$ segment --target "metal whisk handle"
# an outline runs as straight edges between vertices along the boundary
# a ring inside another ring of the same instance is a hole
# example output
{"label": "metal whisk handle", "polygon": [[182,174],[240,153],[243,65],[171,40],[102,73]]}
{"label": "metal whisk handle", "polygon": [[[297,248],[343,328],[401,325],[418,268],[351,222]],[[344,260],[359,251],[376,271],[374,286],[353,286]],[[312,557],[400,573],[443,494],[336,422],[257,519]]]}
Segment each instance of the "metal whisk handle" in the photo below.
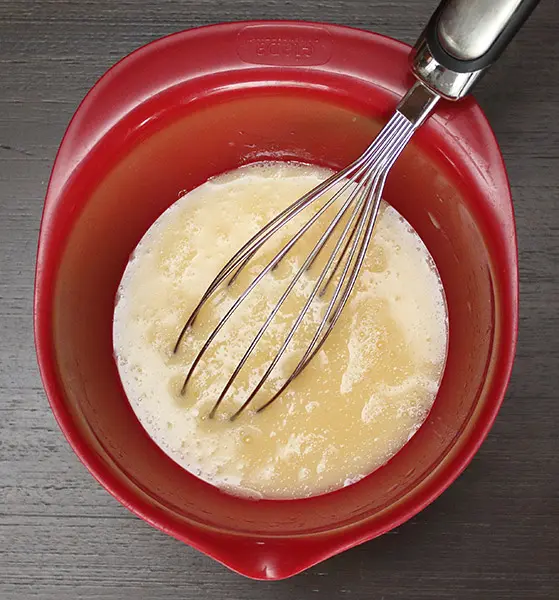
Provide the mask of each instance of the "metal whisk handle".
{"label": "metal whisk handle", "polygon": [[468,93],[471,87],[496,60],[537,5],[540,0],[443,0],[433,15],[416,44],[412,56],[412,71],[420,81],[438,95],[450,100],[458,100]]}

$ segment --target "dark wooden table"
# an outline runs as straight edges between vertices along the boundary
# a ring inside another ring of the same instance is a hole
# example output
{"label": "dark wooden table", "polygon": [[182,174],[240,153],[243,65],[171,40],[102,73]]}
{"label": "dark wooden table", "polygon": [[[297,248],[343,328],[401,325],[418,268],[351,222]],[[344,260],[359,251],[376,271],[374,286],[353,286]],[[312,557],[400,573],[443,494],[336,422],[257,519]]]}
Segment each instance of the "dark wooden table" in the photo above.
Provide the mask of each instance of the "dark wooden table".
{"label": "dark wooden table", "polygon": [[312,598],[533,600],[559,597],[559,5],[553,0],[544,1],[476,93],[496,131],[509,170],[518,221],[521,279],[521,324],[518,354],[507,400],[487,441],[463,476],[431,506],[398,530],[332,559],[291,580],[270,584],[243,579],[192,549],[160,533],[132,515],[98,485],[78,461],[61,434],[50,411],[36,367],[31,320],[34,259],[43,198],[55,152],[68,121],[86,91],[111,64],[135,48],[167,33],[211,22],[256,18],[295,18],[336,22],[374,30],[412,43],[436,4],[435,0],[261,0],[182,0],[0,0],[0,599],[96,599],[175,600],[179,598],[247,600],[261,598],[298,600]]}

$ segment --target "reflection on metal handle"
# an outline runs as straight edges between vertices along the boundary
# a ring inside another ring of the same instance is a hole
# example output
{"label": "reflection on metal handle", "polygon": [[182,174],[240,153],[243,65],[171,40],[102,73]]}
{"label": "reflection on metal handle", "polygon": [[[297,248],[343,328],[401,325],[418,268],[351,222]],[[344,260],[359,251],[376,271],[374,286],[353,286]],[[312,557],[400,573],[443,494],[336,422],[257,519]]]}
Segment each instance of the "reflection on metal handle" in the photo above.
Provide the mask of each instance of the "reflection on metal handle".
{"label": "reflection on metal handle", "polygon": [[496,41],[523,0],[450,0],[442,11],[438,24],[438,33],[441,44],[446,51],[457,59],[467,61],[477,59],[484,55]]}

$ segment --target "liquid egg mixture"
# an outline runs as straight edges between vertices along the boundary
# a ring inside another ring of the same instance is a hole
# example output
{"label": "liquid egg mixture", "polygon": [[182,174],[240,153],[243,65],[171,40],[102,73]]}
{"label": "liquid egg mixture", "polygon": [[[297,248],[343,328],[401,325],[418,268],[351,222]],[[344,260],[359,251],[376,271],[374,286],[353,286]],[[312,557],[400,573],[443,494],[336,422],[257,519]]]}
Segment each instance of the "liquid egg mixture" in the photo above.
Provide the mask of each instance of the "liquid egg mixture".
{"label": "liquid egg mixture", "polygon": [[[115,356],[124,390],[138,419],[156,444],[179,465],[202,479],[231,493],[259,498],[300,498],[327,492],[355,482],[387,462],[407,442],[425,420],[436,397],[446,358],[448,327],[444,292],[434,262],[418,235],[396,210],[383,202],[359,278],[340,317],[324,345],[310,363],[272,404],[260,413],[255,411],[273,397],[296,367],[317,330],[331,298],[330,292],[314,300],[284,355],[247,409],[233,422],[230,418],[256,387],[309,296],[341,232],[343,222],[293,290],[235,380],[212,419],[208,415],[247,348],[339,208],[328,209],[271,273],[267,274],[220,331],[181,392],[186,374],[204,343],[229,308],[281,248],[320,207],[312,205],[271,238],[245,266],[231,286],[223,285],[203,308],[174,354],[173,350],[180,331],[210,283],[235,252],[276,215],[331,174],[325,169],[292,163],[265,163],[244,167],[209,181],[182,197],[159,217],[142,239],[129,262],[117,294],[113,332]],[[326,290],[335,290],[336,275]]]}

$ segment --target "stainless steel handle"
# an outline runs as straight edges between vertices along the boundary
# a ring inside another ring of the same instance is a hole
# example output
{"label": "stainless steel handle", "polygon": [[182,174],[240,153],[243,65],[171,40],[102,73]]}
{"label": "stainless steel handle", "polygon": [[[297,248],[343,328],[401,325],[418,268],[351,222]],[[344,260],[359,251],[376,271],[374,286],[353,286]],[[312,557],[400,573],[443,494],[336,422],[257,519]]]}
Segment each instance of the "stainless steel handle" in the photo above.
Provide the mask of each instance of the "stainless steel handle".
{"label": "stainless steel handle", "polygon": [[412,71],[421,82],[437,94],[451,100],[457,100],[466,95],[473,85],[502,52],[540,0],[443,0],[417,42],[412,55]]}
{"label": "stainless steel handle", "polygon": [[447,5],[438,22],[438,33],[441,44],[446,51],[458,60],[469,61],[482,57],[493,45],[523,0],[451,0]]}

